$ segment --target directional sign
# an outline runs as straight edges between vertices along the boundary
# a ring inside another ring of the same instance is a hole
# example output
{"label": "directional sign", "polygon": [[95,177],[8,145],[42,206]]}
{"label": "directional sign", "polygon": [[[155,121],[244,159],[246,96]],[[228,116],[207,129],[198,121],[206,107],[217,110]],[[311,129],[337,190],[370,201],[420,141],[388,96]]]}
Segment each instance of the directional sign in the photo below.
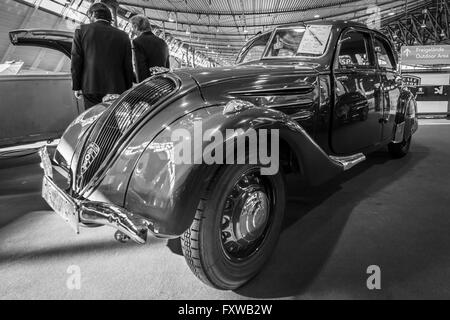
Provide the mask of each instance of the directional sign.
{"label": "directional sign", "polygon": [[443,94],[444,88],[444,86],[438,86],[440,87],[435,87],[434,90],[434,94],[437,95],[443,95],[444,93]]}
{"label": "directional sign", "polygon": [[434,46],[403,46],[401,49],[401,63],[405,65],[450,65],[450,45],[436,45]]}

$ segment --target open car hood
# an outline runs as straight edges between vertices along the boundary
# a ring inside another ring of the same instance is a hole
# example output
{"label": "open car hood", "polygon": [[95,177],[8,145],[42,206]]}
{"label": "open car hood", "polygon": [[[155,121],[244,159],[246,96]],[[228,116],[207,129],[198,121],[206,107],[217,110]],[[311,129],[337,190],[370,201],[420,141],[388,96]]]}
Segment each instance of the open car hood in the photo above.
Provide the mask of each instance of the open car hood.
{"label": "open car hood", "polygon": [[56,50],[61,52],[70,58],[71,54],[72,41],[74,33],[67,31],[48,30],[42,29],[22,29],[20,30],[14,30],[9,32],[10,41],[13,45],[22,46],[35,46],[48,48]]}

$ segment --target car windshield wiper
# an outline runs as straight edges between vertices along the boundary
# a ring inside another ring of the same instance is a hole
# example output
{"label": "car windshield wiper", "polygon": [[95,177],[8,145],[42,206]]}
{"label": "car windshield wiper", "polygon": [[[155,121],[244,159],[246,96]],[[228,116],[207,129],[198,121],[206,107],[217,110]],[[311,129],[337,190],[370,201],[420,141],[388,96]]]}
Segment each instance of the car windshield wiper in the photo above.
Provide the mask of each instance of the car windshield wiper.
{"label": "car windshield wiper", "polygon": [[322,46],[323,46],[323,43],[322,42],[312,30],[310,29],[310,25],[307,25],[306,27],[307,29],[318,43]]}

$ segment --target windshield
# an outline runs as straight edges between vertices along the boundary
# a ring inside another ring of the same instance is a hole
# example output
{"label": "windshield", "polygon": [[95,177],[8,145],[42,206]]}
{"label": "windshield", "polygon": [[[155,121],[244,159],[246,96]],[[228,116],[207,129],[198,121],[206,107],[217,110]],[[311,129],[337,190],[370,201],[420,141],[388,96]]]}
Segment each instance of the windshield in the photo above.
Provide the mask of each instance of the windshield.
{"label": "windshield", "polygon": [[237,60],[237,63],[242,63],[259,60],[263,58],[284,57],[297,57],[299,56],[312,58],[321,56],[324,54],[328,44],[332,27],[331,25],[306,25],[302,26],[277,28],[274,32],[263,34],[250,41],[242,50]]}
{"label": "windshield", "polygon": [[327,46],[331,32],[331,25],[305,25],[307,26],[284,28],[280,28],[276,30],[269,47],[266,53],[265,57],[292,57],[296,56],[317,57],[323,55]]}

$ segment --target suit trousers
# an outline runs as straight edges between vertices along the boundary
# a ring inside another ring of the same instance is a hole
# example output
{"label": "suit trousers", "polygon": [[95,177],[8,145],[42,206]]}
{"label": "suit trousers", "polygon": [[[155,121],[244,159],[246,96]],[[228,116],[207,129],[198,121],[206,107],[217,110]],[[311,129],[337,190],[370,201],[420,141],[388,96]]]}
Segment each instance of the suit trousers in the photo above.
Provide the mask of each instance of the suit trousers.
{"label": "suit trousers", "polygon": [[87,110],[98,104],[102,102],[102,99],[107,95],[105,94],[84,94],[83,92],[83,97],[85,110]]}

